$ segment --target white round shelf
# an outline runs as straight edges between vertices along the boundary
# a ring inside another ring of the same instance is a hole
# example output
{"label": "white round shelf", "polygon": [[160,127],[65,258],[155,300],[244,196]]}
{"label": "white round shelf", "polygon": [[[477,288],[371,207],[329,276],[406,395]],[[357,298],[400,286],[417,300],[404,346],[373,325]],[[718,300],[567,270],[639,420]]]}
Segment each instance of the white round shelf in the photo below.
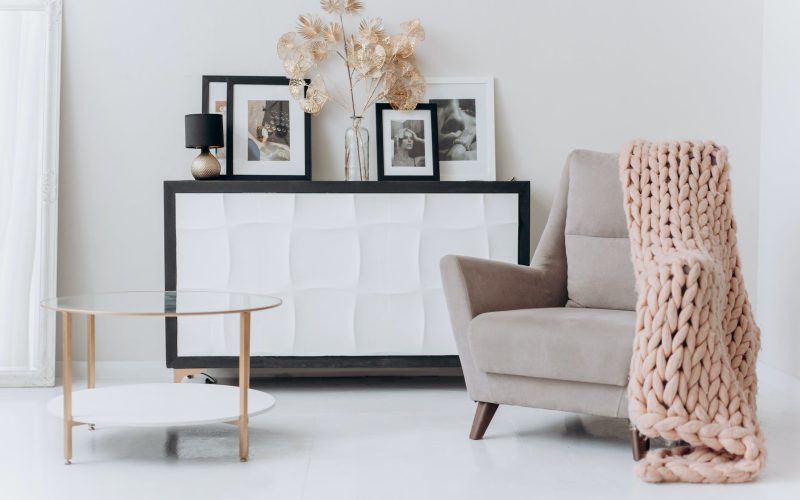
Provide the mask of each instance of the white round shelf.
{"label": "white round shelf", "polygon": [[[239,387],[222,385],[202,384],[161,383],[112,386],[72,392],[72,407],[73,421],[96,425],[141,427],[179,425],[195,425],[234,421],[239,418]],[[275,398],[269,394],[250,389],[248,393],[248,415],[253,416],[268,411],[275,403]],[[47,410],[63,419],[63,396],[58,396],[48,401]]]}

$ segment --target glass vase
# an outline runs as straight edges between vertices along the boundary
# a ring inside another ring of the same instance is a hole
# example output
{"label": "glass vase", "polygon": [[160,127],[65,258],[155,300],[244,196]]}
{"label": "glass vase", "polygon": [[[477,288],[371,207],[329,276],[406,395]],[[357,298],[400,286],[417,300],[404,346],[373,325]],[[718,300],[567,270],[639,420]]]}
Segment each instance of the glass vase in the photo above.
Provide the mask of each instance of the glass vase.
{"label": "glass vase", "polygon": [[346,130],[345,139],[345,180],[350,181],[369,181],[369,134],[367,129],[363,125],[363,117],[359,116],[350,117],[353,125]]}

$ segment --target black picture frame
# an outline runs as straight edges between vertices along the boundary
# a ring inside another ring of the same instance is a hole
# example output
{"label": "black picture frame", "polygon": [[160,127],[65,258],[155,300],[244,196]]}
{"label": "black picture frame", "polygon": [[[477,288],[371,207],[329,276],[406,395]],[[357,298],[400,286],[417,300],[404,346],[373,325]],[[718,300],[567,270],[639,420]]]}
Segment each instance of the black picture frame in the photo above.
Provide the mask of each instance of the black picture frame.
{"label": "black picture frame", "polygon": [[227,80],[230,76],[218,75],[202,75],[202,105],[201,109],[202,113],[209,113],[209,109],[208,104],[210,94],[209,87],[212,82],[219,83],[225,83],[227,89]]}
{"label": "black picture frame", "polygon": [[430,115],[430,120],[432,133],[430,139],[432,146],[431,156],[432,154],[432,175],[397,175],[389,174],[385,173],[384,154],[385,149],[383,133],[383,114],[387,111],[396,112],[400,113],[400,111],[393,110],[388,103],[377,103],[375,106],[376,118],[376,136],[378,179],[380,181],[439,181],[440,177],[437,130],[438,130],[436,104],[430,103],[419,103],[413,111],[422,110],[427,110]]}
{"label": "black picture frame", "polygon": [[[244,181],[238,180],[210,180],[202,182],[187,180],[164,182],[164,238],[165,290],[176,290],[177,284],[176,195],[184,193],[481,193],[513,193],[518,195],[517,260],[519,265],[530,265],[530,181],[494,181],[386,182],[296,181]],[[251,367],[256,368],[423,368],[460,367],[458,355],[375,355],[371,356],[251,356]],[[176,317],[165,318],[165,344],[166,364],[167,368],[232,368],[238,366],[238,356],[178,356],[178,321]]]}
{"label": "black picture frame", "polygon": [[[282,76],[227,76],[227,115],[226,119],[228,126],[226,132],[226,145],[227,149],[226,160],[226,179],[257,180],[311,180],[312,175],[311,170],[312,161],[311,156],[311,136],[310,115],[303,112],[304,150],[305,161],[303,175],[236,174],[234,156],[233,152],[235,147],[234,128],[235,119],[234,110],[235,106],[234,95],[234,86],[239,85],[276,85],[288,87],[290,80]],[[306,80],[306,85],[303,90],[304,94],[310,81]]]}
{"label": "black picture frame", "polygon": [[[210,110],[209,105],[209,100],[211,95],[210,90],[211,83],[221,83],[225,85],[225,99],[227,100],[227,80],[228,76],[224,75],[202,75],[202,95],[201,112],[205,114],[208,113],[216,113],[216,110]],[[220,157],[220,149],[214,150],[214,155],[218,158],[224,169],[220,177],[223,179],[227,177],[227,164],[228,150],[227,146],[228,142],[227,133],[227,102],[226,103],[226,110],[224,116],[223,126],[224,148],[223,147],[225,158]]]}

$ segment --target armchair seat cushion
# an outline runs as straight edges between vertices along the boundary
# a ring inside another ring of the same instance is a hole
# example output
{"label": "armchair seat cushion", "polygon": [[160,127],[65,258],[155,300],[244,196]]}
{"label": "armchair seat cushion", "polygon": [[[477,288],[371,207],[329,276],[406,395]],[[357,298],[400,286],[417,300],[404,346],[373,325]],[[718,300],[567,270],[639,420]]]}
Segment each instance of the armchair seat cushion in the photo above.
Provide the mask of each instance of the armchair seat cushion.
{"label": "armchair seat cushion", "polygon": [[559,307],[555,308],[525,309],[484,313],[474,318],[470,323],[468,337],[477,368],[483,372],[558,380],[623,386],[627,385],[629,367],[631,359],[636,320],[635,312],[622,310]]}

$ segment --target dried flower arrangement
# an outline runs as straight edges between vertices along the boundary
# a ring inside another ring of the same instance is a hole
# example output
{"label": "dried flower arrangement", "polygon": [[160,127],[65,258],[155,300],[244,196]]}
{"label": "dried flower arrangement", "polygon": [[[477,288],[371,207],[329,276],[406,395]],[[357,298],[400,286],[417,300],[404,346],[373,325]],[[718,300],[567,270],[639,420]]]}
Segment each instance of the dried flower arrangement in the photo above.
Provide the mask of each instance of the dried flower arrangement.
{"label": "dried flower arrangement", "polygon": [[[425,82],[416,65],[414,54],[417,43],[424,40],[425,32],[418,18],[401,24],[402,32],[392,36],[386,32],[381,18],[364,18],[360,22],[357,30],[349,36],[345,29],[344,16],[357,14],[363,10],[363,2],[356,0],[321,0],[321,9],[335,18],[327,24],[320,16],[311,14],[299,15],[296,32],[284,33],[277,42],[277,51],[290,82],[290,88],[293,98],[300,101],[303,111],[317,115],[329,100],[339,104],[354,117],[361,117],[375,102],[387,100],[394,109],[413,110],[424,94]],[[346,65],[349,99],[345,98],[330,86],[320,72],[320,65],[334,53]],[[313,73],[304,97],[305,76]],[[354,91],[359,84],[364,85],[361,92]],[[363,99],[363,106],[356,106],[359,99]]]}

